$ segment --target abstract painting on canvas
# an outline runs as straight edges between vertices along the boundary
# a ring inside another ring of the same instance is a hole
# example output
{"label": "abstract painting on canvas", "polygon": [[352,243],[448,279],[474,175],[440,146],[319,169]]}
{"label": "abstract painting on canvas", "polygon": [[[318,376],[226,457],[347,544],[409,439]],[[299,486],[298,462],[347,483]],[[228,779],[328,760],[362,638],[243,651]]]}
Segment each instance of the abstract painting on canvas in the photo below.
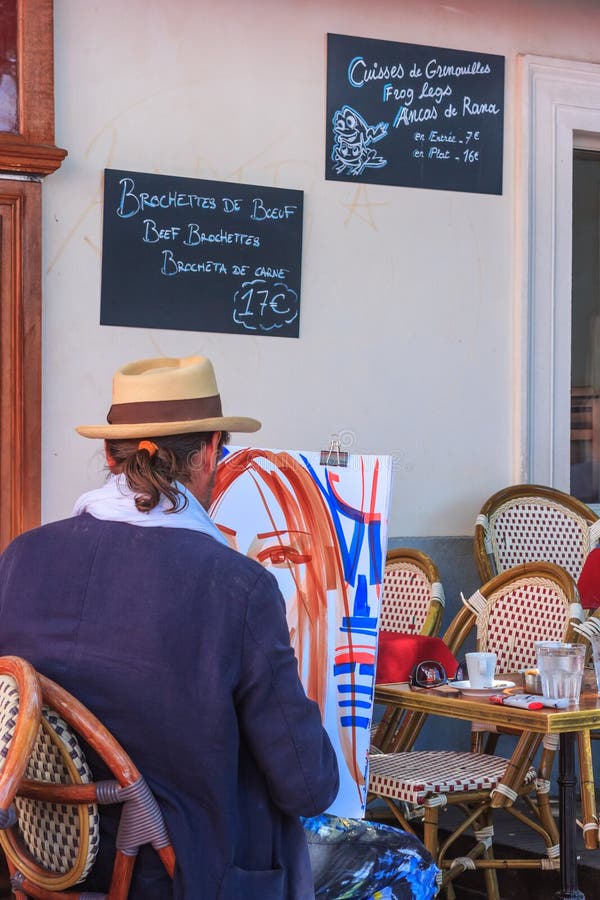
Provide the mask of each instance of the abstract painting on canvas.
{"label": "abstract painting on canvas", "polygon": [[217,472],[210,515],[233,547],[258,561],[274,574],[284,597],[292,645],[297,656],[301,678],[308,695],[319,704],[327,731],[337,752],[340,771],[340,791],[329,813],[358,818],[364,814],[368,773],[368,755],[374,691],[378,617],[387,542],[387,528],[391,478],[391,457],[375,455],[344,455],[345,465],[336,465],[336,454],[323,465],[320,453],[227,447]]}

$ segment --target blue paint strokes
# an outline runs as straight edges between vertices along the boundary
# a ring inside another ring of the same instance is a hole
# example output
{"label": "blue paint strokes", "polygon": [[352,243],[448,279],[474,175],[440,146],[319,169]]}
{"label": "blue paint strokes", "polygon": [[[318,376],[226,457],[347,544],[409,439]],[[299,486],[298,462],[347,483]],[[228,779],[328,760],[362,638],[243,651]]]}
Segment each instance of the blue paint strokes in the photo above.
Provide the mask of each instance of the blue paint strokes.
{"label": "blue paint strokes", "polygon": [[358,635],[359,634],[364,635],[370,637],[376,637],[376,631],[371,629],[361,629],[355,627],[351,628],[340,628],[340,632],[342,633]]}
{"label": "blue paint strokes", "polygon": [[338,692],[343,693],[362,693],[372,695],[372,688],[367,686],[359,685],[355,685],[339,684],[337,687]]}
{"label": "blue paint strokes", "polygon": [[[366,618],[370,616],[370,610],[368,602],[368,592],[366,578],[364,574],[358,575],[358,582],[354,600],[354,608],[353,610],[354,616]],[[372,618],[371,622],[376,623],[376,618]]]}
{"label": "blue paint strokes", "polygon": [[364,628],[369,628],[376,629],[377,619],[374,617],[369,617],[351,616],[342,618],[342,629],[350,629],[354,626],[361,626]]}
{"label": "blue paint strokes", "polygon": [[341,716],[340,719],[341,725],[344,727],[355,727],[367,729],[370,727],[370,719],[366,717],[356,716]]}
{"label": "blue paint strokes", "polygon": [[377,619],[373,616],[342,616],[342,628],[352,628],[353,625],[360,625],[364,628],[377,628]]}
{"label": "blue paint strokes", "polygon": [[345,663],[334,665],[333,670],[334,675],[350,674],[354,672],[356,668],[356,663],[352,662],[353,663]]}
{"label": "blue paint strokes", "polygon": [[361,634],[376,637],[377,629],[377,618],[370,616],[370,608],[368,602],[368,590],[365,574],[358,575],[358,583],[353,606],[353,615],[348,617],[343,617],[340,629],[341,633],[346,633]]}
{"label": "blue paint strokes", "polygon": [[375,672],[375,666],[372,664],[361,663],[359,667],[359,673],[362,675],[369,675],[374,676]]}
{"label": "blue paint strokes", "polygon": [[370,709],[372,705],[370,702],[363,701],[361,700],[352,699],[348,700],[342,700],[338,701],[338,707],[349,707]]}
{"label": "blue paint strokes", "polygon": [[[381,531],[381,521],[369,521],[366,527],[367,513],[350,506],[336,496],[331,484],[329,471],[325,468],[325,484],[322,483],[317,473],[306,457],[300,454],[303,462],[323,496],[331,515],[342,558],[345,581],[353,587],[356,583],[359,560],[366,529],[368,534],[368,540],[370,555],[370,583],[381,583],[382,563],[382,555],[380,535]],[[354,522],[349,547],[343,530],[341,516]]]}
{"label": "blue paint strokes", "polygon": [[369,522],[368,533],[370,568],[370,584],[380,584],[383,580],[381,545],[381,521]]}

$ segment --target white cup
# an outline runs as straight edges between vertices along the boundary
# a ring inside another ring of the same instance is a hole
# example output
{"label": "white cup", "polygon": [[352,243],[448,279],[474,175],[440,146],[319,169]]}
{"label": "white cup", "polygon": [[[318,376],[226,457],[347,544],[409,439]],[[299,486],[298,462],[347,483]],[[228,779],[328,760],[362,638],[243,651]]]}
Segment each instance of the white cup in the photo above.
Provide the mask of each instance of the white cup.
{"label": "white cup", "polygon": [[497,654],[490,652],[471,652],[465,654],[470,686],[476,689],[492,687],[494,681],[494,677],[497,659]]}

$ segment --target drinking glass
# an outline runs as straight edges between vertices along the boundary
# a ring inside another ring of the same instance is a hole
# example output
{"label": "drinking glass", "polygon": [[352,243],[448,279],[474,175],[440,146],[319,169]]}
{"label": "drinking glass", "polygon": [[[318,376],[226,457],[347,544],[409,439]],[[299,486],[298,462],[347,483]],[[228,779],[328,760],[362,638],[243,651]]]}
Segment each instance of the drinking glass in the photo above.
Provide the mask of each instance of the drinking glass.
{"label": "drinking glass", "polygon": [[580,694],[583,674],[585,655],[585,645],[556,642],[536,642],[535,647],[543,695],[552,698],[567,698],[572,702],[578,702]]}

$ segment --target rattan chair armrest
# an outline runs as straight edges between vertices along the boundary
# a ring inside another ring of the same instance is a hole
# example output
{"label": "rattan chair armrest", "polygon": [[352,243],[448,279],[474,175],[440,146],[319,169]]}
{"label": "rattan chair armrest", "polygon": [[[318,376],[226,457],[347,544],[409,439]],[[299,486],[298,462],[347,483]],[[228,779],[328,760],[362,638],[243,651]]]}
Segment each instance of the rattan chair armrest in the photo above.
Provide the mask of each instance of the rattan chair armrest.
{"label": "rattan chair armrest", "polygon": [[17,792],[17,796],[24,798],[50,803],[65,804],[92,804],[98,802],[96,787],[95,783],[87,784],[62,784],[34,781],[27,779],[23,779]]}
{"label": "rattan chair armrest", "polygon": [[0,660],[0,674],[7,674],[15,679],[19,695],[19,711],[12,739],[8,748],[0,780],[0,810],[8,811],[25,772],[31,750],[35,742],[41,718],[41,693],[35,670],[29,663],[19,657],[3,656]]}

